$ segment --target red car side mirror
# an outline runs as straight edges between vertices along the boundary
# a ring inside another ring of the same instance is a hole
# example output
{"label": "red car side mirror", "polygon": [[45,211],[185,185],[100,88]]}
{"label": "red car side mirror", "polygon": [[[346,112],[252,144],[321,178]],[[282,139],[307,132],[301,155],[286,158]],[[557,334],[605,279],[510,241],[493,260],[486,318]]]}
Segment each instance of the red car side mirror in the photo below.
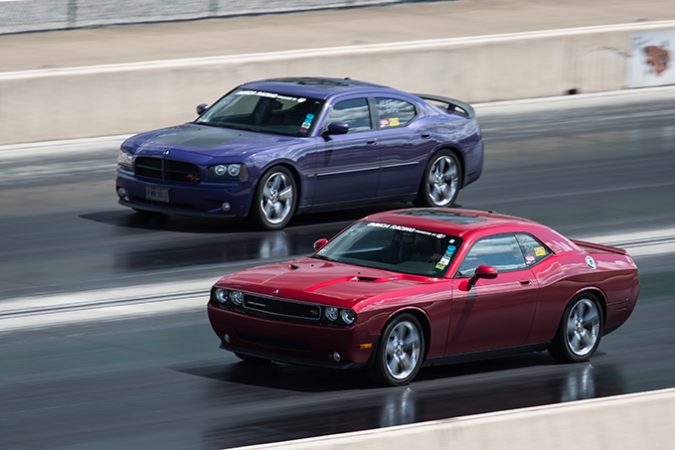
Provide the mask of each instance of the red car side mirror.
{"label": "red car side mirror", "polygon": [[317,240],[316,240],[313,245],[314,250],[317,251],[324,247],[328,242],[328,240],[324,238],[322,238]]}
{"label": "red car side mirror", "polygon": [[471,289],[471,287],[475,285],[479,279],[494,279],[497,277],[498,273],[497,269],[491,266],[483,265],[479,265],[476,269],[473,277],[469,279],[466,286],[467,290]]}
{"label": "red car side mirror", "polygon": [[481,265],[476,268],[475,272],[474,277],[481,278],[490,279],[494,279],[497,277],[498,273],[497,269],[494,267],[486,265]]}

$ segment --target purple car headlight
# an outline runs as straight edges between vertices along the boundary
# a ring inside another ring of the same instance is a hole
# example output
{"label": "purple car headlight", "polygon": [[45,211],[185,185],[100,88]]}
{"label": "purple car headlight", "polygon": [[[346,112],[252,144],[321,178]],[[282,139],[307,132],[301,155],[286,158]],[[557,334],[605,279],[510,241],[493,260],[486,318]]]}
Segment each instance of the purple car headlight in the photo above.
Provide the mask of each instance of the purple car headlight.
{"label": "purple car headlight", "polygon": [[121,148],[119,149],[117,162],[120,167],[128,170],[132,170],[134,159],[135,161],[135,155]]}
{"label": "purple car headlight", "polygon": [[247,177],[247,173],[245,165],[241,164],[220,164],[208,167],[208,179],[215,181],[238,180],[245,180]]}

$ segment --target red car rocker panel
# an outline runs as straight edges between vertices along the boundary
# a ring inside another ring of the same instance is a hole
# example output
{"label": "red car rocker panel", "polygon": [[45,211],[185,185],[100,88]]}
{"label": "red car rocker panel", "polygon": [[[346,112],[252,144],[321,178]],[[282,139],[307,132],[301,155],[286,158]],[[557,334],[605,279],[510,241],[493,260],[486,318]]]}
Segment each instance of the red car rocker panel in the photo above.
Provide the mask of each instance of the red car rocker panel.
{"label": "red car rocker panel", "polygon": [[392,385],[409,383],[422,365],[506,350],[548,350],[555,359],[568,362],[587,360],[598,346],[601,336],[615,330],[629,317],[637,301],[639,286],[636,265],[623,249],[572,240],[543,225],[524,219],[492,213],[458,209],[427,208],[398,210],[371,215],[356,222],[330,240],[317,240],[315,254],[288,262],[261,266],[225,276],[214,285],[208,307],[210,322],[224,349],[233,351],[244,360],[265,361],[269,360],[337,368],[366,367],[375,378]]}

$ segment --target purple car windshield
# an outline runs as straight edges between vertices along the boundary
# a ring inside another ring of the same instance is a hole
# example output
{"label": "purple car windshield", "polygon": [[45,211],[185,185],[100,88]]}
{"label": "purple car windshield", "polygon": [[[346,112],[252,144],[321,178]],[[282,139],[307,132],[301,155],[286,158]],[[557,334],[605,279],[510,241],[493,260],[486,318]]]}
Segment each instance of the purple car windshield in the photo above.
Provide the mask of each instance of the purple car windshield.
{"label": "purple car windshield", "polygon": [[443,276],[461,245],[461,240],[456,237],[422,229],[380,222],[357,222],[328,243],[315,254],[315,258],[409,274],[436,277]]}
{"label": "purple car windshield", "polygon": [[264,91],[247,89],[237,89],[222,98],[208,109],[196,122],[198,124],[299,137],[310,135],[315,126],[324,101],[303,97],[299,97]]}

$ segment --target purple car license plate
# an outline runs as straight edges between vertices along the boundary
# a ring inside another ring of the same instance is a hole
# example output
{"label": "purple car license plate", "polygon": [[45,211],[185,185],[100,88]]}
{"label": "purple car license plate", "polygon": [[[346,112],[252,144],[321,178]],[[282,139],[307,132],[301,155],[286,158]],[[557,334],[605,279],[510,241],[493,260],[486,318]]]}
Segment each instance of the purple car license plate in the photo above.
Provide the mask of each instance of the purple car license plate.
{"label": "purple car license plate", "polygon": [[163,188],[150,186],[146,186],[146,200],[151,201],[167,203],[169,202],[169,190]]}

